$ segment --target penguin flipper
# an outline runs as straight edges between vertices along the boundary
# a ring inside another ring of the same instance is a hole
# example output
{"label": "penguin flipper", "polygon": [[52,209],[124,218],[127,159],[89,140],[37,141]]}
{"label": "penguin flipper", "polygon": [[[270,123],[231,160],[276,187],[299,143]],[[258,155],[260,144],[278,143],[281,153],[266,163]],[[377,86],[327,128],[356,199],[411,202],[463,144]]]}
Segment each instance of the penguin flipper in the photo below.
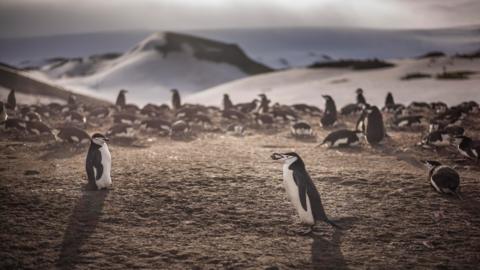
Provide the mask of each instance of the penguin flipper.
{"label": "penguin flipper", "polygon": [[93,164],[96,170],[95,173],[96,171],[95,177],[95,181],[100,179],[100,178],[103,174],[103,170],[102,159],[101,152],[97,150],[94,159],[94,164]]}
{"label": "penguin flipper", "polygon": [[293,174],[294,181],[296,184],[298,188],[299,195],[299,199],[303,209],[306,211],[308,211],[307,206],[307,200],[306,202],[307,197],[306,196],[307,190],[305,182],[300,179],[306,179],[303,177],[309,177],[307,173],[306,175],[296,171],[294,171]]}

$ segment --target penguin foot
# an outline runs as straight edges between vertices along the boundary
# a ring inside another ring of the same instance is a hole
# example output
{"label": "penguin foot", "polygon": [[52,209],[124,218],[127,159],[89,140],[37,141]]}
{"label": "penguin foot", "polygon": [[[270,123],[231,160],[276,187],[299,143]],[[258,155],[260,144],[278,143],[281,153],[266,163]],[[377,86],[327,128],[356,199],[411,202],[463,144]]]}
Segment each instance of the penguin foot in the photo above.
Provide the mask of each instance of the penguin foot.
{"label": "penguin foot", "polygon": [[310,227],[306,230],[302,230],[297,232],[298,235],[303,236],[309,235],[313,233],[314,231],[314,227],[312,226]]}

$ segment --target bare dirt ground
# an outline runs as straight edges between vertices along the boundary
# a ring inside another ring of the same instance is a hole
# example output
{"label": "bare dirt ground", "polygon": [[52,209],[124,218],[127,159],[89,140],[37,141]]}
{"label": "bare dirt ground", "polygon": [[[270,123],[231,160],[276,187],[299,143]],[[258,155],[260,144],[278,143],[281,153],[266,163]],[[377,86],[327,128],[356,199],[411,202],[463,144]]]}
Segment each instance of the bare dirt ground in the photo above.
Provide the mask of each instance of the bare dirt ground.
{"label": "bare dirt ground", "polygon": [[[168,269],[252,268],[257,269],[406,269],[410,268],[437,269],[478,269],[480,264],[480,168],[469,162],[454,161],[459,158],[454,149],[435,152],[414,147],[421,137],[418,132],[389,132],[391,137],[381,147],[364,146],[350,150],[315,148],[316,143],[297,141],[288,137],[287,128],[273,135],[256,132],[243,138],[205,133],[191,142],[173,141],[167,138],[157,138],[143,147],[127,147],[110,143],[113,161],[112,178],[115,186],[109,191],[86,191],[84,163],[87,147],[76,149],[35,142],[2,139],[0,145],[0,268],[61,269],[133,269],[137,268]],[[293,150],[301,155],[321,195],[328,215],[344,227],[341,231],[321,223],[318,235],[301,236],[297,233],[302,227],[283,190],[281,165],[270,160],[270,153]],[[463,201],[434,192],[430,186],[425,171],[417,161],[422,158],[433,158],[455,167],[461,175]],[[319,138],[323,138],[328,132],[317,128]]]}

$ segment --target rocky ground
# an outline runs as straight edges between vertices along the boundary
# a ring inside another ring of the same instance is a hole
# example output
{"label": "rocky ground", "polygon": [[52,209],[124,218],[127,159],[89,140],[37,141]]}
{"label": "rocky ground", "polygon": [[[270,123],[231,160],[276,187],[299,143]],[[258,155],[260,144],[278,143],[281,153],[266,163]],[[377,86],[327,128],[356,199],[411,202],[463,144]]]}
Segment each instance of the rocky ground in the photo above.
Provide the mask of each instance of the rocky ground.
{"label": "rocky ground", "polygon": [[[389,132],[391,137],[378,147],[363,146],[353,149],[331,149],[316,147],[317,143],[290,139],[287,128],[274,133],[254,132],[244,137],[236,137],[215,133],[203,133],[190,142],[172,141],[167,138],[155,138],[130,146],[113,142],[109,145],[113,160],[112,178],[115,186],[109,191],[87,191],[84,187],[86,180],[84,165],[87,147],[74,147],[25,139],[0,139],[0,268],[121,269],[147,268],[174,269],[196,268],[318,269],[405,269],[409,268],[474,269],[480,266],[480,167],[465,161],[451,148],[434,151],[415,147],[421,136],[419,132]],[[283,152],[292,150],[301,155],[320,193],[328,215],[342,226],[344,230],[336,230],[325,224],[319,224],[319,233],[303,237],[297,233],[303,229],[283,189],[281,165],[268,158],[272,152]],[[437,159],[455,167],[461,175],[463,201],[434,192],[428,182],[425,169],[417,161],[423,158]],[[318,138],[323,138],[328,133],[316,126]]]}

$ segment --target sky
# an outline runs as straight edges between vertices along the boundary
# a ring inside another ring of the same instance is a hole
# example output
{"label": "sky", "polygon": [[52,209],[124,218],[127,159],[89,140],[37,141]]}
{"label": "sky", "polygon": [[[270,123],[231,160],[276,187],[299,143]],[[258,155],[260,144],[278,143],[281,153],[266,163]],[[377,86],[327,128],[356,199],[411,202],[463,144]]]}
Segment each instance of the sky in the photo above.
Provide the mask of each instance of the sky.
{"label": "sky", "polygon": [[480,0],[474,0],[107,0],[0,0],[0,38],[13,37],[43,36],[57,34],[67,34],[106,31],[127,30],[183,30],[235,28],[285,27],[351,27],[409,29],[422,29],[452,27],[464,25],[480,25]]}

